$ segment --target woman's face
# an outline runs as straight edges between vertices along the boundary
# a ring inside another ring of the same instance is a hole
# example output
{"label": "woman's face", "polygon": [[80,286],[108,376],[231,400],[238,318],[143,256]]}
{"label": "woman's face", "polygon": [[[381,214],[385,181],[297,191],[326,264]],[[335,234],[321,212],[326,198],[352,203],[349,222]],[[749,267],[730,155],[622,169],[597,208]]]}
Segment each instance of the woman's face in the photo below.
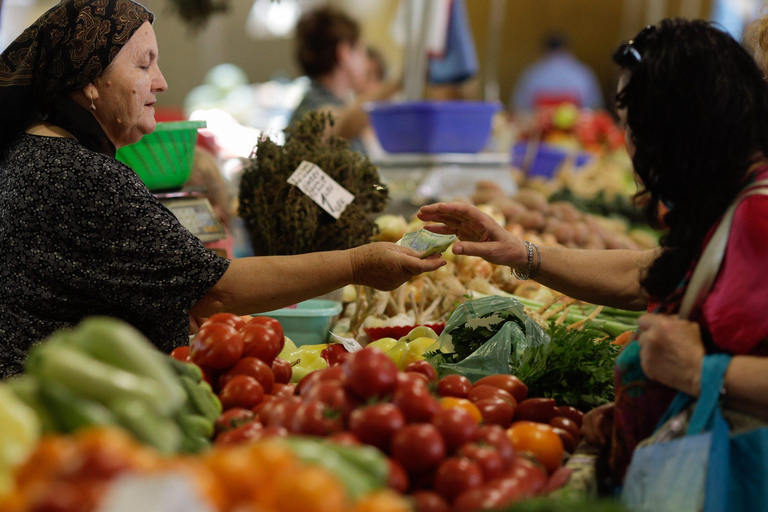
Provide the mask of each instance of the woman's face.
{"label": "woman's face", "polygon": [[352,45],[345,43],[341,43],[339,63],[341,69],[345,71],[348,79],[349,85],[356,94],[360,94],[366,90],[368,70],[368,59],[365,45],[360,41]]}
{"label": "woman's face", "polygon": [[[627,112],[626,108],[617,108],[617,114],[621,124],[625,131],[625,144],[630,158],[634,156],[635,152],[635,147],[633,143],[631,131],[627,122]],[[617,89],[617,94],[621,92],[627,85],[631,76],[629,71],[624,71],[619,78]]]}
{"label": "woman's face", "polygon": [[106,71],[94,81],[95,91],[93,97],[96,108],[94,114],[112,142],[118,148],[137,142],[145,135],[154,131],[156,125],[154,105],[157,93],[167,90],[167,84],[158,66],[158,50],[156,38],[152,26],[149,22],[145,22],[134,34],[116,56]]}

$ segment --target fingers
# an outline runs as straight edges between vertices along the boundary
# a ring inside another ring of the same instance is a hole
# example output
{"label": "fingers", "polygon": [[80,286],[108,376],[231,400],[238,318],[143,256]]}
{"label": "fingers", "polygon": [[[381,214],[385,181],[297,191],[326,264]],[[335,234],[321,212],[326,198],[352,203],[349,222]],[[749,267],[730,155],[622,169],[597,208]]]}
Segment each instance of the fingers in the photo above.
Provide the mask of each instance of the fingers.
{"label": "fingers", "polygon": [[425,225],[426,230],[439,234],[448,235],[458,235],[458,229],[444,225],[436,224]]}

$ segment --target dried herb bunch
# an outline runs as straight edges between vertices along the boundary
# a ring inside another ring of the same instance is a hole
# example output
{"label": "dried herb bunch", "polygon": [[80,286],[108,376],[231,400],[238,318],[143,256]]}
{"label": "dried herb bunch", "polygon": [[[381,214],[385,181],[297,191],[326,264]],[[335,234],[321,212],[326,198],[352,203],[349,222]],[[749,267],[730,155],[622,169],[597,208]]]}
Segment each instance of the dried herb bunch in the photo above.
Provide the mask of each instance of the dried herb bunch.
{"label": "dried herb bunch", "polygon": [[[334,123],[330,113],[310,112],[292,128],[286,130],[286,143],[282,147],[267,139],[260,141],[244,170],[239,191],[239,212],[250,235],[255,255],[288,255],[312,252],[347,249],[368,243],[375,232],[376,227],[372,217],[384,209],[388,196],[388,189],[379,182],[378,170],[367,157],[350,150],[348,142],[342,138],[328,134],[327,127]],[[337,221],[296,187],[286,181],[304,159],[314,163],[356,197],[346,208]]]}

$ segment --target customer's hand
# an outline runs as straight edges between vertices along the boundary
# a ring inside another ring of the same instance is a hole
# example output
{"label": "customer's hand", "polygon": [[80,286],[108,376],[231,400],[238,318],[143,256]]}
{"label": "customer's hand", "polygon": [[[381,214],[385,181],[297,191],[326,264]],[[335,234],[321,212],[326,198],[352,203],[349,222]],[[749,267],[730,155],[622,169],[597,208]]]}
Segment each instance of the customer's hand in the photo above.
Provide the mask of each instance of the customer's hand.
{"label": "customer's hand", "polygon": [[457,234],[461,242],[454,245],[453,252],[460,255],[478,256],[493,264],[504,265],[516,268],[527,265],[527,250],[523,243],[517,238],[508,232],[492,218],[471,204],[459,202],[442,203],[423,206],[418,213],[418,217],[423,221],[441,223],[425,227],[429,230],[441,234]]}
{"label": "customer's hand", "polygon": [[350,252],[353,275],[353,283],[387,291],[393,290],[416,275],[438,269],[447,262],[438,255],[432,255],[424,259],[419,259],[419,253],[411,249],[386,242],[378,242],[354,248]]}
{"label": "customer's hand", "polygon": [[585,440],[593,445],[601,448],[608,444],[611,438],[611,434],[613,427],[614,404],[613,402],[600,406],[586,413],[583,419],[582,429],[582,434]]}
{"label": "customer's hand", "polygon": [[700,383],[702,366],[705,350],[701,337],[699,324],[668,315],[650,314],[638,318],[638,342],[641,348],[640,355],[642,369],[648,378],[692,396],[698,396],[700,392]]}

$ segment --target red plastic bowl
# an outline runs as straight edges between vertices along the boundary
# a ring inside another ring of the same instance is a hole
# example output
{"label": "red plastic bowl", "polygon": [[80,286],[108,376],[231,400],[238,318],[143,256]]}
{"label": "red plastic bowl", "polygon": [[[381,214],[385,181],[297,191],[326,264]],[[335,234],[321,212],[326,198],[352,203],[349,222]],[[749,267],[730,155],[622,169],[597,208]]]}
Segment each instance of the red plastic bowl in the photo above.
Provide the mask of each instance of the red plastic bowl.
{"label": "red plastic bowl", "polygon": [[444,329],[446,324],[444,323],[438,323],[404,326],[381,327],[371,328],[364,328],[365,332],[373,342],[379,339],[388,337],[398,339],[409,334],[411,330],[422,325],[433,329],[438,336],[441,334]]}

